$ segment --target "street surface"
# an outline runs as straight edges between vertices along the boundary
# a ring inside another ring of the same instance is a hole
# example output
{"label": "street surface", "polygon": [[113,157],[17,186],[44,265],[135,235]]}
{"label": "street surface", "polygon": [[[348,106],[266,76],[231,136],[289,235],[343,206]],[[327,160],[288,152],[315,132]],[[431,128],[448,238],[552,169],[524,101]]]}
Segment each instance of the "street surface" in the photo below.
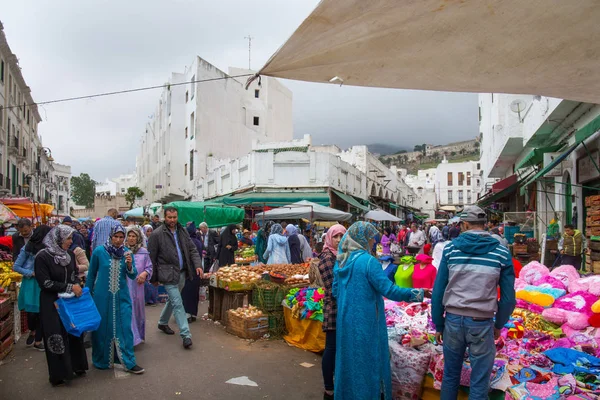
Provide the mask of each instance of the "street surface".
{"label": "street surface", "polygon": [[[173,336],[168,336],[156,329],[158,318],[163,305],[155,307],[146,307],[146,343],[137,346],[135,352],[138,364],[147,371],[138,377],[119,370],[96,370],[91,363],[91,349],[87,350],[90,369],[86,377],[76,379],[67,386],[53,388],[48,381],[47,366],[44,353],[25,347],[25,338],[21,339],[7,358],[0,364],[0,399],[5,400],[43,399],[48,400],[96,400],[211,399],[322,399],[321,356],[288,346],[283,340],[264,340],[249,342],[226,333],[223,327],[210,321],[198,320],[190,325],[194,343],[192,350],[184,350],[173,319],[170,325],[177,333]],[[229,384],[225,381],[245,376],[258,387]],[[200,316],[207,311],[208,302],[202,302]],[[307,368],[302,363],[314,364]]]}

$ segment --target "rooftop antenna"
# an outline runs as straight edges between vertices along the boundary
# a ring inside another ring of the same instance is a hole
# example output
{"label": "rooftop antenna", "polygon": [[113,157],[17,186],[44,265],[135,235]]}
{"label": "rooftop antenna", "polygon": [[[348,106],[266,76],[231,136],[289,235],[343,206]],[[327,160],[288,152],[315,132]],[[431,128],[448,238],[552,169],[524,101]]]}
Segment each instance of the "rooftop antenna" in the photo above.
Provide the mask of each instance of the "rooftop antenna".
{"label": "rooftop antenna", "polygon": [[248,50],[249,54],[248,61],[248,69],[251,70],[251,44],[253,37],[250,35],[246,36],[248,37],[243,37],[248,40],[249,45]]}

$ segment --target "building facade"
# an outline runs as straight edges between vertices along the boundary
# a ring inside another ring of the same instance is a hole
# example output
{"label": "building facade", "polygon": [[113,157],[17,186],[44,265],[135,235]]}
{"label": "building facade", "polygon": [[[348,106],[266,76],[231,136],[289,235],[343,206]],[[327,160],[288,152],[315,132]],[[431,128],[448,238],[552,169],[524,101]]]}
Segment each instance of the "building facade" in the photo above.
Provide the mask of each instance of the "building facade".
{"label": "building facade", "polygon": [[292,139],[292,93],[275,79],[266,77],[255,81],[247,89],[243,86],[253,71],[231,68],[227,74],[197,56],[191,66],[182,73],[173,73],[168,86],[164,89],[155,112],[148,122],[142,137],[140,152],[137,158],[137,184],[145,194],[143,202],[148,204],[155,201],[166,202],[196,197],[214,159],[240,158],[250,152],[254,141],[288,141]]}
{"label": "building facade", "polygon": [[[30,197],[34,200],[40,202],[51,203],[57,206],[62,195],[61,210],[68,211],[68,181],[70,177],[70,167],[62,165],[57,165],[58,170],[55,174],[51,149],[43,146],[41,137],[38,131],[38,124],[42,121],[31,94],[31,90],[25,81],[16,55],[12,53],[1,23],[0,24],[0,195],[5,196],[19,196]],[[64,183],[57,185],[56,177],[60,177]],[[60,187],[56,195],[56,187]]]}
{"label": "building facade", "polygon": [[478,161],[471,161],[455,163],[451,163],[444,159],[437,167],[435,175],[435,189],[437,201],[439,207],[457,207],[462,208],[463,206],[473,204],[477,202],[478,196],[483,190],[480,177],[481,165]]}
{"label": "building facade", "polygon": [[130,187],[137,187],[137,174],[133,174],[125,174],[113,179],[107,179],[103,182],[96,185],[96,194],[105,195],[115,196],[119,194],[125,195]]}

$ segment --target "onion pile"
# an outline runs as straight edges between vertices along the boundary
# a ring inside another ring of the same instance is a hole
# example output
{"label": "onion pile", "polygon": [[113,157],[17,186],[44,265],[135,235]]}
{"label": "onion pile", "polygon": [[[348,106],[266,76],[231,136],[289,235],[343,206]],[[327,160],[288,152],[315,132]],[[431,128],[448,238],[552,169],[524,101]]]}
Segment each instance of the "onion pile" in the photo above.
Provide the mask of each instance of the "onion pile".
{"label": "onion pile", "polygon": [[308,264],[274,264],[270,265],[267,265],[264,267],[270,271],[270,272],[284,275],[290,277],[296,275],[304,275],[308,274],[309,270]]}
{"label": "onion pile", "polygon": [[254,283],[261,279],[261,276],[258,269],[250,267],[238,267],[235,263],[229,267],[223,267],[218,270],[217,275],[220,281],[229,283],[234,282],[239,282],[243,284],[249,284]]}
{"label": "onion pile", "polygon": [[262,317],[264,316],[263,312],[256,307],[251,305],[250,306],[237,308],[238,309],[229,310],[230,313],[238,317],[245,319],[252,319]]}

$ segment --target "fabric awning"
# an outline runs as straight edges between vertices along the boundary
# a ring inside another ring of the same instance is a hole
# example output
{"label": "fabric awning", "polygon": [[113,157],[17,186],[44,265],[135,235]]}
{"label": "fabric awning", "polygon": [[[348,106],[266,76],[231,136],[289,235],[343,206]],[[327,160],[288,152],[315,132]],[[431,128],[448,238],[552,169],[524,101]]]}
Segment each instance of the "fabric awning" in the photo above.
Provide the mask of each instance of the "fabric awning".
{"label": "fabric awning", "polygon": [[193,221],[198,225],[202,222],[206,222],[210,228],[225,226],[231,224],[238,224],[242,222],[245,216],[245,211],[237,207],[229,207],[213,202],[193,202],[177,201],[166,205],[174,207],[178,210],[178,218],[180,223],[184,225],[188,222]]}
{"label": "fabric awning", "polygon": [[516,191],[519,186],[519,183],[516,179],[513,183],[501,190],[496,192],[491,191],[488,195],[478,200],[477,204],[482,207],[489,205],[502,199],[516,192]]}
{"label": "fabric awning", "polygon": [[455,212],[457,210],[455,206],[442,206],[438,208],[441,210],[451,212]]}
{"label": "fabric awning", "polygon": [[375,209],[377,210],[372,210],[365,214],[364,217],[365,219],[377,221],[382,221],[399,222],[403,220],[385,211],[380,209]]}
{"label": "fabric awning", "polygon": [[502,192],[503,191],[509,187],[517,183],[517,176],[518,175],[514,174],[506,178],[501,180],[493,184],[492,187],[491,191],[494,193]]}
{"label": "fabric awning", "polygon": [[325,206],[330,206],[330,200],[329,195],[326,191],[312,192],[293,192],[280,191],[276,192],[250,192],[235,194],[223,197],[218,199],[224,204],[231,206],[252,206],[250,205],[260,206],[279,207],[304,200],[319,204]]}
{"label": "fabric awning", "polygon": [[286,205],[282,207],[256,214],[257,219],[289,220],[292,219],[302,219],[328,221],[348,221],[352,219],[352,214],[314,203],[309,201],[304,200],[295,203]]}
{"label": "fabric awning", "polygon": [[543,161],[543,155],[546,153],[555,152],[564,146],[561,144],[557,145],[541,148],[537,148],[530,151],[525,158],[524,158],[516,165],[515,169],[520,169],[526,167],[531,167],[537,165]]}
{"label": "fabric awning", "polygon": [[343,200],[347,203],[351,205],[352,207],[365,211],[369,211],[369,207],[362,204],[352,196],[350,195],[345,194],[336,190],[333,190],[334,193]]}
{"label": "fabric awning", "polygon": [[581,143],[589,137],[600,130],[600,115],[594,119],[594,120],[587,124],[582,128],[578,130],[575,135],[577,143]]}
{"label": "fabric awning", "polygon": [[524,194],[526,187],[540,178],[544,176],[553,169],[560,163],[564,160],[579,146],[580,142],[576,142],[576,143],[569,147],[567,150],[557,157],[545,167],[540,170],[534,175],[530,178],[525,181],[521,186],[522,186],[521,190],[521,194]]}
{"label": "fabric awning", "polygon": [[398,205],[394,203],[390,202],[389,204],[392,209],[399,209],[402,208]]}
{"label": "fabric awning", "polygon": [[600,104],[600,57],[597,40],[600,35],[600,8],[596,0],[565,1],[561,0],[521,0],[452,2],[435,0],[408,1],[386,0],[322,0],[283,46],[272,56],[258,74],[296,80],[357,86],[485,93],[534,94]]}

